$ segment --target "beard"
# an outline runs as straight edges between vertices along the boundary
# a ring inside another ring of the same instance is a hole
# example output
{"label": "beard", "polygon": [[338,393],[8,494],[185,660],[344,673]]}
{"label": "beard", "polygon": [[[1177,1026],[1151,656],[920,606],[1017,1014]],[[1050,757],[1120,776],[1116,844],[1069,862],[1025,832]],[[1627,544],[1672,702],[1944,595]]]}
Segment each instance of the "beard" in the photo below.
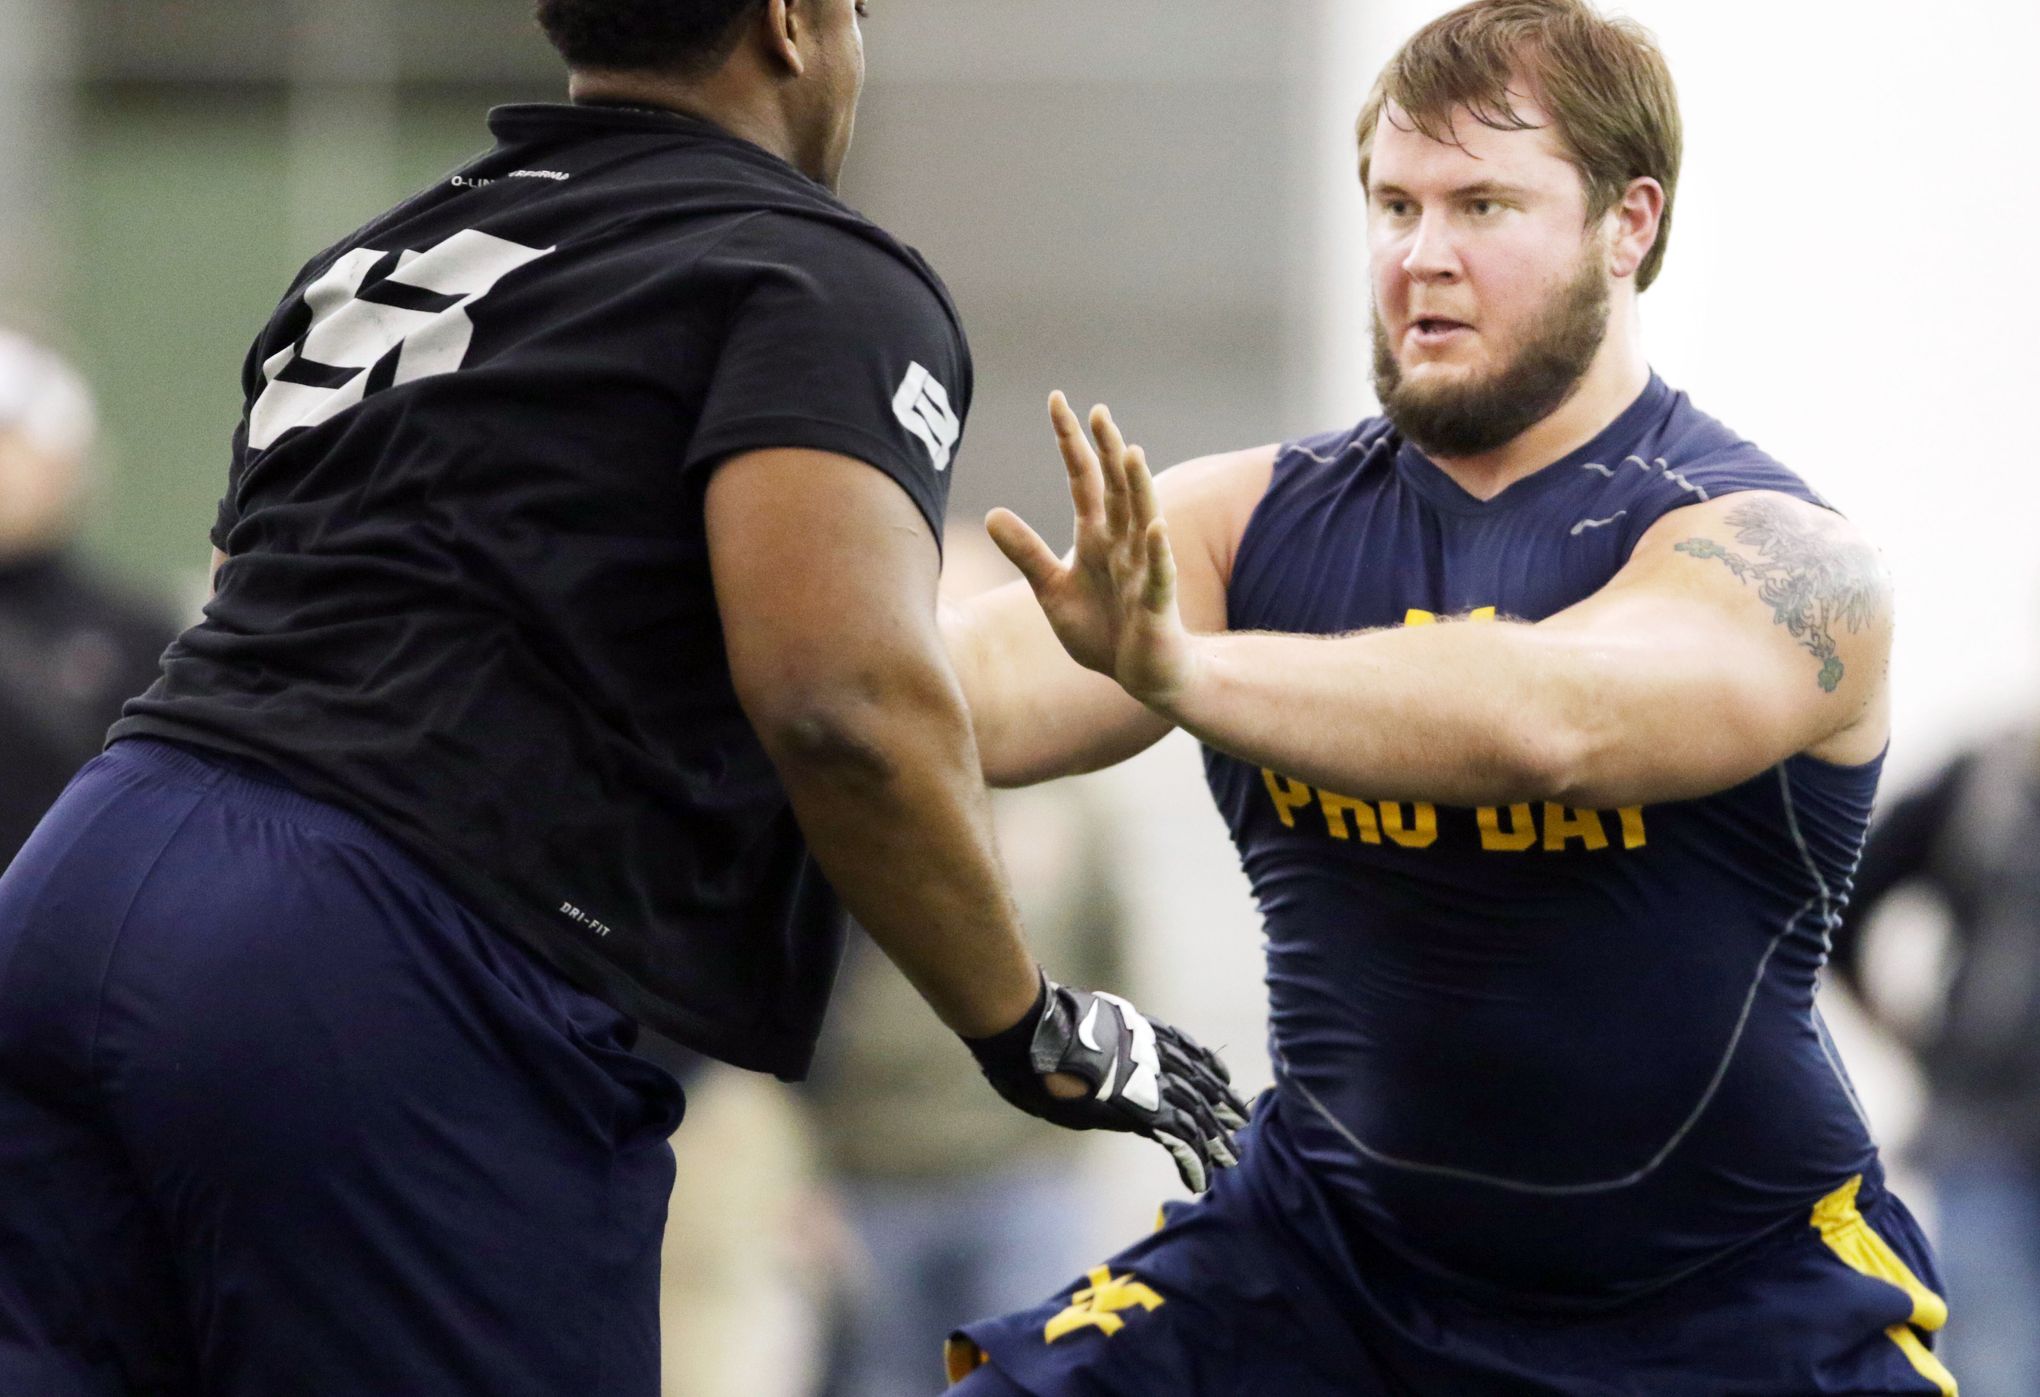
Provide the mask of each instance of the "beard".
{"label": "beard", "polygon": [[1428,456],[1450,459],[1481,455],[1501,447],[1561,407],[1577,389],[1607,335],[1610,300],[1608,284],[1598,259],[1589,255],[1572,279],[1540,314],[1513,358],[1499,369],[1469,381],[1438,384],[1406,383],[1378,309],[1373,314],[1374,384],[1384,412],[1403,437]]}

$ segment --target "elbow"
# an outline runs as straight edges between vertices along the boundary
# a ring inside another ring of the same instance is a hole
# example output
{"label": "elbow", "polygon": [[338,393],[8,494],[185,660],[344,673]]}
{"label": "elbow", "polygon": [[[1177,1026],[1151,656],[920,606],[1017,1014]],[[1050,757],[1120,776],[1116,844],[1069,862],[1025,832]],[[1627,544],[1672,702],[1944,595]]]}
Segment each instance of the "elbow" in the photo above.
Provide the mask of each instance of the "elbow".
{"label": "elbow", "polygon": [[829,700],[806,704],[784,704],[753,724],[767,753],[788,781],[821,780],[875,789],[889,786],[900,774],[900,757],[881,720],[863,703]]}
{"label": "elbow", "polygon": [[1588,805],[1599,786],[1604,745],[1591,724],[1565,718],[1520,725],[1504,731],[1493,767],[1502,788],[1495,803],[1547,801],[1578,807]]}
{"label": "elbow", "polygon": [[932,675],[917,683],[916,676],[896,673],[883,683],[853,675],[815,683],[779,682],[762,695],[743,695],[745,711],[775,767],[790,786],[822,786],[875,796],[897,787],[917,769],[946,761],[967,742],[967,722],[955,691]]}

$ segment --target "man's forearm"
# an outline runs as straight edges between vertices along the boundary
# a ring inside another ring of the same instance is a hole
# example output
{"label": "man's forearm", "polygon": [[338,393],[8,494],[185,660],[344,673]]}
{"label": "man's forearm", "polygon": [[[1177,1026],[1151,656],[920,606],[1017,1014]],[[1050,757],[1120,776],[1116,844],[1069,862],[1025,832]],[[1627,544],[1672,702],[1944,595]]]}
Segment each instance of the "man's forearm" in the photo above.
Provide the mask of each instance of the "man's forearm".
{"label": "man's forearm", "polygon": [[1167,734],[1169,725],[1107,677],[1085,669],[1067,656],[1022,584],[941,608],[942,633],[969,708],[985,781],[996,787],[1024,786],[1106,767],[1133,756]]}
{"label": "man's forearm", "polygon": [[1179,692],[1155,700],[1158,711],[1208,743],[1239,758],[1320,787],[1370,798],[1480,805],[1559,797],[1571,780],[1588,733],[1572,719],[1591,703],[1586,665],[1562,652],[1569,643],[1522,625],[1446,625],[1336,637],[1241,633],[1194,637],[1195,663]]}
{"label": "man's forearm", "polygon": [[810,848],[848,908],[955,1032],[970,1038],[993,1034],[1016,1023],[1036,1000],[1038,968],[1026,947],[1001,872],[967,721],[953,690],[812,710],[779,724],[766,738]]}

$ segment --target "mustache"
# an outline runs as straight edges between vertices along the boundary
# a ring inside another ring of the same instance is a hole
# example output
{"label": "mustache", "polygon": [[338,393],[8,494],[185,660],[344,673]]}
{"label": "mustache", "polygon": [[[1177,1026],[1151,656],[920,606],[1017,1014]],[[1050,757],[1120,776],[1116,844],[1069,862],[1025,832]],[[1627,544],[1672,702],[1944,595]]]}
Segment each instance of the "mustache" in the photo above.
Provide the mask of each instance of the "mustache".
{"label": "mustache", "polygon": [[1378,303],[1372,308],[1373,378],[1383,411],[1405,439],[1429,456],[1450,458],[1479,455],[1502,447],[1562,406],[1576,391],[1607,335],[1611,300],[1607,280],[1598,262],[1585,258],[1578,272],[1534,320],[1505,364],[1480,377],[1455,383],[1414,385],[1406,381]]}

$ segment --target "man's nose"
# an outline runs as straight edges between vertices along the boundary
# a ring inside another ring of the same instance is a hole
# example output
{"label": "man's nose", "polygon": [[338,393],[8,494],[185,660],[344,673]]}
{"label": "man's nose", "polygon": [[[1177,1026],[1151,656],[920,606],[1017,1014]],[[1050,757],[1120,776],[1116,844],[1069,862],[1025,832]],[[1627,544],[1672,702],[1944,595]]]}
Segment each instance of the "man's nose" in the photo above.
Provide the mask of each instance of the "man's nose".
{"label": "man's nose", "polygon": [[1412,280],[1430,283],[1457,279],[1461,270],[1451,233],[1443,218],[1434,212],[1427,211],[1420,218],[1412,235],[1410,244],[1402,263],[1402,269]]}

